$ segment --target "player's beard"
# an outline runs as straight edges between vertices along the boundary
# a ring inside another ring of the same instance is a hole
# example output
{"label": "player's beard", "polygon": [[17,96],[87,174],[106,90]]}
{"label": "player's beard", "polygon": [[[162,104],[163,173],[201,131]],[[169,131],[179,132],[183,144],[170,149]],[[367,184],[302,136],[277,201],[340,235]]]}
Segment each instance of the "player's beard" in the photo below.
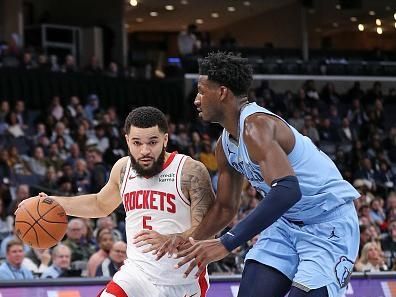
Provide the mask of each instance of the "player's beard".
{"label": "player's beard", "polygon": [[154,160],[153,164],[148,168],[146,168],[142,167],[134,157],[130,154],[131,163],[132,167],[136,172],[139,175],[137,176],[151,177],[156,175],[162,171],[163,170],[163,166],[165,159],[165,154],[166,150],[164,146],[157,160]]}

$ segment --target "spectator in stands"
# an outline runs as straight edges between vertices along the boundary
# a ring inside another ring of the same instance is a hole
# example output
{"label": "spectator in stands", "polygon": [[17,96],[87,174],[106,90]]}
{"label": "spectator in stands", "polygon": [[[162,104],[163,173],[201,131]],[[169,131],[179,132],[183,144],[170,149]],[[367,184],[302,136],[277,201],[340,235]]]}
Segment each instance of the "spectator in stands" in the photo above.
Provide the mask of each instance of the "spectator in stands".
{"label": "spectator in stands", "polygon": [[85,160],[83,159],[78,159],[75,164],[73,177],[73,181],[75,184],[77,189],[77,193],[82,194],[87,193],[89,192],[90,184],[90,174],[88,170],[87,169],[87,164]]}
{"label": "spectator in stands", "polygon": [[[55,141],[55,142],[57,145],[58,151],[58,155],[60,159],[64,162],[67,158],[69,155],[69,148],[67,147],[66,146],[65,138],[61,136],[58,136]],[[72,145],[73,144],[72,139],[70,145]]]}
{"label": "spectator in stands", "polygon": [[197,27],[195,24],[191,24],[187,27],[187,31],[181,31],[178,36],[178,40],[177,38],[179,52],[181,56],[187,56],[195,54],[200,48],[201,47],[201,43],[197,35]]}
{"label": "spectator in stands", "polygon": [[35,62],[32,57],[32,55],[30,52],[26,52],[23,54],[22,61],[19,65],[20,68],[24,70],[28,70],[32,69],[37,68],[37,64]]}
{"label": "spectator in stands", "polygon": [[114,241],[119,241],[123,239],[121,232],[117,229],[117,225],[115,221],[112,216],[106,216],[108,217],[103,217],[98,219],[97,222],[97,227],[94,231],[94,236],[97,236],[99,230],[104,229],[110,230]]}
{"label": "spectator in stands", "polygon": [[14,112],[12,111],[7,115],[6,120],[8,126],[7,130],[8,134],[15,138],[22,137],[25,135],[23,129],[21,125],[18,121],[17,114]]}
{"label": "spectator in stands", "polygon": [[[68,150],[73,142],[73,141],[69,134],[69,132],[63,122],[60,121],[56,123],[55,128],[50,138],[51,142],[57,142],[58,137],[62,137],[65,143],[65,146]],[[59,146],[58,149],[59,151]]]}
{"label": "spectator in stands", "polygon": [[126,155],[126,153],[122,146],[121,139],[118,137],[112,137],[110,140],[110,144],[109,148],[105,151],[103,158],[106,164],[113,164],[120,158]]}
{"label": "spectator in stands", "polygon": [[61,67],[61,71],[66,73],[70,73],[77,72],[78,70],[75,60],[75,59],[73,55],[70,54],[65,57],[65,62],[63,66]]}
{"label": "spectator in stands", "polygon": [[205,139],[202,143],[202,150],[199,156],[198,160],[202,162],[208,170],[211,176],[212,176],[216,173],[217,169],[217,163],[215,155],[212,148],[212,145],[209,139]]}
{"label": "spectator in stands", "polygon": [[92,56],[90,60],[90,63],[84,68],[84,72],[88,73],[89,74],[101,74],[103,70],[102,69],[96,56]]}
{"label": "spectator in stands", "polygon": [[88,96],[88,101],[84,108],[85,114],[90,123],[93,123],[93,121],[97,112],[99,112],[99,99],[97,95],[96,94],[92,94]]}
{"label": "spectator in stands", "polygon": [[25,102],[22,100],[17,100],[15,104],[14,111],[16,113],[18,122],[22,129],[25,130],[28,128],[28,113],[26,109],[25,108]]}
{"label": "spectator in stands", "polygon": [[23,243],[19,240],[11,240],[7,243],[6,250],[6,260],[0,267],[0,280],[14,280],[29,279],[33,279],[33,274],[26,268],[22,266],[22,264],[25,254],[23,248]]}
{"label": "spectator in stands", "polygon": [[374,242],[367,242],[363,247],[360,258],[356,261],[355,268],[358,272],[376,272],[389,270],[385,263],[379,247],[378,243]]}
{"label": "spectator in stands", "polygon": [[362,179],[369,182],[371,184],[370,189],[371,190],[375,190],[376,188],[375,181],[374,176],[375,178],[375,170],[373,169],[371,160],[367,157],[366,157],[361,160],[361,166],[359,170],[354,174],[356,180],[357,179]]}
{"label": "spectator in stands", "polygon": [[303,127],[304,127],[304,120],[301,116],[301,111],[298,109],[294,109],[292,113],[292,115],[288,120],[291,126],[295,127],[297,130],[301,132]]}
{"label": "spectator in stands", "polygon": [[91,187],[90,192],[99,192],[100,189],[104,186],[107,181],[108,174],[108,170],[106,165],[103,161],[102,157],[102,153],[96,148],[90,148],[87,153],[87,155],[88,167],[91,173],[91,178],[90,183]]}
{"label": "spectator in stands", "polygon": [[52,192],[58,190],[58,178],[57,173],[54,167],[55,166],[49,166],[47,170],[44,178],[40,183],[39,185],[47,192]]}
{"label": "spectator in stands", "polygon": [[306,102],[309,107],[317,107],[319,104],[320,96],[317,90],[316,89],[315,83],[313,80],[309,80],[305,82],[303,87],[305,91],[306,97],[307,102]]}
{"label": "spectator in stands", "polygon": [[115,276],[114,275],[120,268],[123,264],[127,257],[126,254],[127,246],[125,242],[121,241],[118,241],[113,244],[108,257],[99,265],[96,271],[96,276],[111,277]]}
{"label": "spectator in stands", "polygon": [[70,220],[68,224],[66,235],[67,235],[67,239],[62,243],[69,247],[71,251],[71,262],[78,261],[88,261],[89,257],[95,251],[89,244],[84,244],[86,240],[84,237],[84,231],[86,228],[85,224],[82,219],[78,218],[73,218],[75,219]]}
{"label": "spectator in stands", "polygon": [[342,125],[339,131],[340,139],[341,137],[341,142],[345,144],[352,145],[355,140],[357,140],[357,137],[356,132],[352,127],[351,129],[349,121],[347,117],[345,117],[342,121]]}
{"label": "spectator in stands", "polygon": [[352,88],[348,90],[347,94],[344,96],[344,100],[343,100],[345,104],[351,104],[353,99],[358,99],[358,100],[364,96],[364,92],[361,88],[360,82],[356,81],[354,83]]}
{"label": "spectator in stands", "polygon": [[328,82],[323,88],[320,97],[323,101],[325,103],[329,106],[332,105],[338,104],[340,100],[340,96],[336,92],[334,83],[330,82]]}
{"label": "spectator in stands", "polygon": [[5,238],[13,233],[13,226],[14,220],[12,215],[8,215],[6,210],[5,203],[3,197],[0,197],[0,243]]}
{"label": "spectator in stands", "polygon": [[78,144],[79,147],[82,153],[85,153],[86,149],[86,145],[88,140],[86,125],[85,125],[82,123],[81,123],[73,134],[73,138],[76,144]]}
{"label": "spectator in stands", "polygon": [[15,196],[15,197],[11,203],[8,210],[8,214],[13,215],[18,206],[20,202],[26,199],[30,196],[30,189],[29,185],[25,184],[20,184],[16,187]]}
{"label": "spectator in stands", "polygon": [[359,251],[359,257],[361,253],[364,245],[367,243],[372,241],[370,232],[369,227],[369,225],[360,224],[359,229],[360,227],[360,234]]}
{"label": "spectator in stands", "polygon": [[54,117],[56,121],[60,121],[63,118],[64,114],[64,110],[61,104],[59,96],[53,96],[49,109],[49,113]]}
{"label": "spectator in stands", "polygon": [[357,132],[359,136],[364,135],[365,130],[364,129],[369,120],[368,116],[364,110],[361,106],[360,101],[359,99],[354,99],[352,103],[352,107],[348,110],[347,115],[347,117],[349,121],[352,126]]}
{"label": "spectator in stands", "polygon": [[382,207],[382,203],[381,198],[376,198],[372,200],[370,204],[370,209],[369,214],[372,222],[373,222],[379,227],[380,227],[385,223],[386,217],[385,213]]}
{"label": "spectator in stands", "polygon": [[68,157],[66,158],[65,163],[67,163],[74,167],[75,167],[77,161],[82,157],[81,154],[79,145],[76,143],[72,143],[67,153]]}
{"label": "spectator in stands", "polygon": [[317,145],[319,144],[319,139],[320,141],[319,134],[319,133],[316,127],[315,128],[315,124],[311,115],[308,115],[304,117],[304,126],[302,130],[302,131],[306,132],[304,133],[303,134],[309,137],[312,141],[314,143]]}
{"label": "spectator in stands", "polygon": [[10,167],[14,174],[21,175],[30,175],[31,173],[26,163],[21,157],[18,151],[18,149],[22,149],[21,148],[14,145],[13,145],[9,147],[8,154],[8,163]]}
{"label": "spectator in stands", "polygon": [[97,269],[100,264],[109,256],[109,253],[112,247],[114,242],[112,233],[110,229],[104,228],[102,228],[97,231],[96,241],[99,247],[99,250],[90,257],[88,262],[87,265],[87,276],[90,277],[94,277],[96,274]]}
{"label": "spectator in stands", "polygon": [[43,249],[31,248],[25,255],[22,265],[29,270],[35,275],[36,275],[40,276],[48,267],[51,260],[51,255],[49,250],[47,249]]}
{"label": "spectator in stands", "polygon": [[102,154],[109,148],[110,144],[109,138],[106,133],[105,127],[103,124],[99,124],[95,126],[95,135],[90,139],[88,139],[88,143],[96,143],[96,147]]}
{"label": "spectator in stands", "polygon": [[69,100],[69,104],[66,107],[65,114],[71,119],[76,118],[77,114],[77,108],[79,104],[80,106],[80,100],[78,96],[71,96]]}
{"label": "spectator in stands", "polygon": [[383,98],[382,87],[382,86],[381,82],[377,81],[373,83],[373,86],[362,99],[363,102],[365,107],[366,107],[373,104],[377,98]]}
{"label": "spectator in stands", "polygon": [[30,172],[39,176],[42,177],[46,174],[47,168],[47,163],[44,155],[44,151],[42,147],[37,145],[34,149],[33,155],[32,157],[26,156],[22,156],[22,158],[26,163],[28,167]]}
{"label": "spectator in stands", "polygon": [[34,145],[38,145],[42,143],[42,138],[46,138],[46,142],[45,143],[49,144],[49,140],[47,136],[47,129],[45,125],[41,122],[40,122],[36,125],[36,129],[35,133],[32,138],[33,142]]}
{"label": "spectator in stands", "polygon": [[339,142],[340,138],[338,131],[331,126],[331,122],[329,118],[323,118],[321,124],[319,128],[319,134],[320,142],[326,142],[334,144]]}
{"label": "spectator in stands", "polygon": [[121,122],[120,121],[118,115],[117,110],[115,106],[111,106],[107,109],[107,113],[109,117],[109,119],[108,123],[104,122],[112,127],[112,130],[118,130],[113,132],[110,134],[115,137],[120,136],[119,131]]}
{"label": "spectator in stands", "polygon": [[48,56],[44,54],[39,54],[39,55],[37,59],[37,68],[40,70],[45,71],[49,71],[51,70],[51,66],[49,62],[48,61]]}
{"label": "spectator in stands", "polygon": [[56,278],[68,276],[70,275],[69,270],[70,272],[71,260],[71,252],[70,248],[66,245],[62,244],[58,244],[52,251],[52,265],[49,267],[42,273],[41,278]]}
{"label": "spectator in stands", "polygon": [[59,152],[57,143],[51,143],[48,151],[46,161],[48,165],[46,166],[53,166],[57,172],[60,170],[63,163],[63,161],[59,155]]}
{"label": "spectator in stands", "polygon": [[107,76],[115,78],[119,77],[120,75],[119,67],[117,63],[113,61],[114,62],[110,62],[108,69],[106,73]]}
{"label": "spectator in stands", "polygon": [[0,122],[4,122],[6,118],[6,116],[10,111],[10,105],[8,100],[2,100],[0,103]]}
{"label": "spectator in stands", "polygon": [[58,57],[55,55],[51,55],[50,58],[50,70],[53,72],[57,72],[61,71],[61,67],[58,62]]}
{"label": "spectator in stands", "polygon": [[382,193],[387,194],[394,189],[395,189],[396,176],[395,175],[386,161],[381,161],[380,164],[380,170],[376,172],[374,176],[375,182],[379,190],[382,190]]}
{"label": "spectator in stands", "polygon": [[199,133],[200,132],[194,131],[191,135],[191,140],[189,148],[189,155],[195,159],[198,159],[199,155],[200,154],[202,150],[201,137]]}
{"label": "spectator in stands", "polygon": [[1,180],[4,184],[4,178],[10,179],[11,170],[12,170],[9,164],[9,154],[7,149],[1,148],[0,151],[0,182]]}
{"label": "spectator in stands", "polygon": [[[388,231],[384,238],[383,238],[381,242],[384,253],[385,261],[388,267],[392,267],[394,265],[396,258],[396,217],[389,222],[388,229]],[[395,268],[394,266],[393,269]]]}

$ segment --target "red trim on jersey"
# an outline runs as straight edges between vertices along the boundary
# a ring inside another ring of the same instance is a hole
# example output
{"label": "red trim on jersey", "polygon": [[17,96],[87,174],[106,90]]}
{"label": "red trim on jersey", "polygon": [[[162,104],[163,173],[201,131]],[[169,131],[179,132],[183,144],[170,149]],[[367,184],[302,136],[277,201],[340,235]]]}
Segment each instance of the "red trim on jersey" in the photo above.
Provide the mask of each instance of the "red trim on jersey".
{"label": "red trim on jersey", "polygon": [[[124,174],[125,184],[124,182],[124,187],[121,193],[121,197],[122,199],[125,191],[125,190],[129,177],[130,170],[132,166],[131,167],[131,163],[129,160],[129,165],[128,172],[125,176]],[[127,163],[128,165],[128,162]]]}
{"label": "red trim on jersey", "polygon": [[180,166],[182,162],[185,158],[188,158],[185,156],[183,156],[180,161],[177,169],[176,176],[176,189],[178,194],[181,199],[187,206],[191,206],[191,205],[190,201],[186,201],[183,199],[183,195],[179,193],[182,191],[180,190],[179,192],[178,183],[178,176],[179,176],[178,174]]}
{"label": "red trim on jersey", "polygon": [[101,297],[99,296],[105,291],[110,294],[114,295],[116,297],[128,297],[128,296],[122,288],[117,284],[113,281],[110,281],[107,285],[105,289],[101,291],[97,297]]}
{"label": "red trim on jersey", "polygon": [[200,274],[198,282],[201,290],[201,294],[200,297],[206,297],[207,292],[209,287],[208,282],[206,278],[207,269],[205,267],[205,270]]}
{"label": "red trim on jersey", "polygon": [[174,158],[177,153],[177,151],[175,151],[171,153],[166,161],[163,165],[162,170],[164,170],[170,165]]}

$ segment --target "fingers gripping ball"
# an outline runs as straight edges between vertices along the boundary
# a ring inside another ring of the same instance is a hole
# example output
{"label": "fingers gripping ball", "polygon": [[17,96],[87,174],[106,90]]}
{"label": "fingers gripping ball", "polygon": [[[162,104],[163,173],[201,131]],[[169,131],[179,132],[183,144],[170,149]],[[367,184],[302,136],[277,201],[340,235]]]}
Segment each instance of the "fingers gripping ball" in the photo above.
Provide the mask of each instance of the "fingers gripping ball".
{"label": "fingers gripping ball", "polygon": [[25,243],[35,248],[49,248],[57,244],[64,236],[66,232],[68,222],[66,213],[62,206],[52,198],[46,197],[31,199],[19,207],[16,213],[15,224],[16,235]]}

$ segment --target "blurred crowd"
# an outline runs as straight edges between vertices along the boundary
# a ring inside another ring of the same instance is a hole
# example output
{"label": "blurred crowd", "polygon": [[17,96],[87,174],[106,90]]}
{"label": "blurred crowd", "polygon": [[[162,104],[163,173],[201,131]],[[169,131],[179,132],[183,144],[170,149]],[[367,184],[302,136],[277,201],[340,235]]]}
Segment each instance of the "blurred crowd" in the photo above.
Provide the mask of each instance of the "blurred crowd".
{"label": "blurred crowd", "polygon": [[[112,166],[116,160],[127,154],[122,128],[123,122],[114,106],[101,106],[99,97],[93,94],[86,98],[53,96],[51,105],[40,110],[26,110],[24,100],[11,101],[4,99],[0,102],[0,255],[3,260],[0,270],[0,278],[16,278],[76,276],[112,276],[126,257],[124,211],[121,205],[110,217],[92,220],[71,218],[64,241],[50,251],[28,248],[15,238],[13,224],[13,214],[19,202],[41,191],[51,194],[67,196],[96,192],[105,184]],[[363,196],[354,202],[360,219],[361,245],[355,271],[371,271],[396,270],[396,194],[395,190],[396,132],[391,112],[395,107],[395,90],[384,90],[380,82],[375,82],[370,90],[362,90],[358,81],[344,94],[339,94],[331,82],[321,90],[317,89],[313,81],[307,81],[297,90],[275,93],[265,81],[249,93],[249,100],[267,108],[288,120],[290,124],[307,136],[334,161],[345,178],[353,184]],[[215,191],[217,184],[217,167],[214,149],[220,130],[197,119],[188,123],[169,118],[169,139],[168,150],[187,154],[204,163],[210,173]],[[234,251],[226,258],[209,266],[209,273],[242,273],[244,256],[257,239],[256,237]],[[246,182],[241,198],[240,210],[225,232],[254,209],[263,197]]]}

